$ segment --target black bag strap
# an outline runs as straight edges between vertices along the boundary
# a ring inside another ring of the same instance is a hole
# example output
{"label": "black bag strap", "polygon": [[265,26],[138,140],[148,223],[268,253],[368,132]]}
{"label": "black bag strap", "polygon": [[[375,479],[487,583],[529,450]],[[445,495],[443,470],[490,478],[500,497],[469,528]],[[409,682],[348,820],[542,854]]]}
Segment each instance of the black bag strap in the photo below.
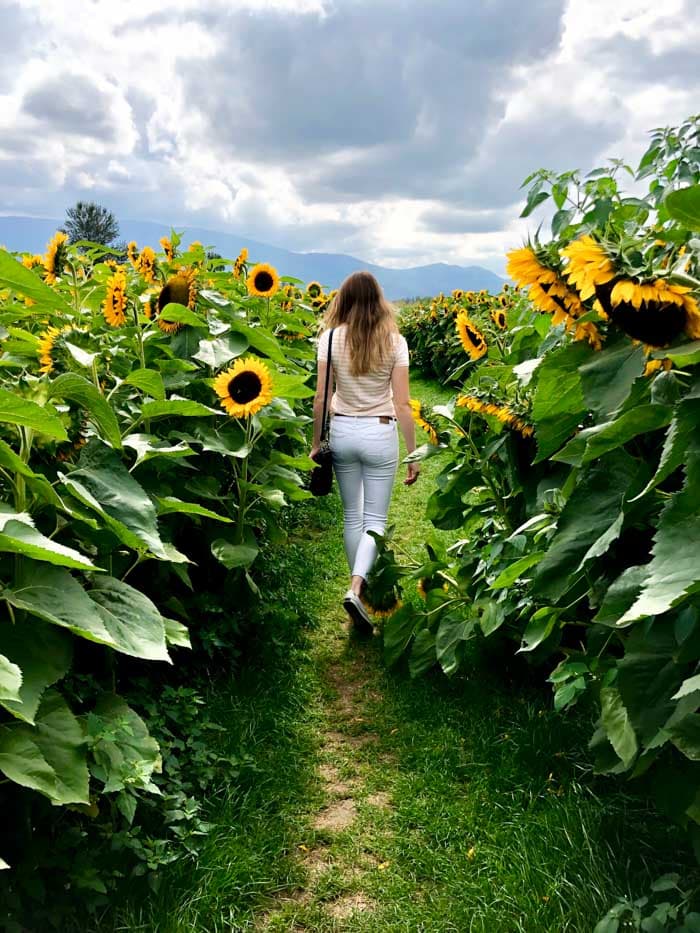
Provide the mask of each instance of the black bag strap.
{"label": "black bag strap", "polygon": [[334,329],[331,329],[329,335],[328,355],[325,382],[322,426],[321,441],[327,441],[329,436],[330,420],[328,409],[328,393],[330,377],[330,373],[332,365],[332,345]]}

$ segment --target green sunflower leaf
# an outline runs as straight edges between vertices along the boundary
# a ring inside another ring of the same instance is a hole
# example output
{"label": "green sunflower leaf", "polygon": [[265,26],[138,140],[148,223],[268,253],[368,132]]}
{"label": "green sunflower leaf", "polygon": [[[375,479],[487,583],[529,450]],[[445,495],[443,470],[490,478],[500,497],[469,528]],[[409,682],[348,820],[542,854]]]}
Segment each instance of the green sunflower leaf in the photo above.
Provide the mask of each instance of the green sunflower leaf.
{"label": "green sunflower leaf", "polygon": [[216,539],[211,546],[211,550],[214,557],[228,569],[244,567],[248,567],[254,562],[259,552],[259,547],[247,544],[234,544],[223,539]]}
{"label": "green sunflower leaf", "polygon": [[548,457],[570,438],[586,414],[586,409],[578,367],[589,358],[593,351],[584,343],[576,342],[554,351],[546,356],[535,372],[537,382],[532,413],[536,428],[538,451],[535,462],[540,462]]}
{"label": "green sunflower leaf", "polygon": [[226,516],[221,515],[196,503],[188,502],[179,499],[175,497],[155,497],[158,513],[159,514],[179,513],[193,515],[207,518],[221,522],[230,523],[234,520]]}
{"label": "green sunflower leaf", "polygon": [[74,373],[64,373],[50,383],[49,388],[49,398],[60,398],[72,401],[84,408],[97,429],[98,433],[116,449],[121,449],[121,435],[119,425],[114,413],[102,394],[84,377]]}
{"label": "green sunflower leaf", "polygon": [[141,414],[143,419],[154,420],[165,417],[209,417],[213,415],[222,416],[223,412],[194,401],[182,398],[172,398],[160,401],[147,402],[141,406]]}
{"label": "green sunflower leaf", "polygon": [[20,554],[33,559],[71,568],[99,570],[89,559],[76,550],[60,544],[45,536],[34,527],[32,518],[26,513],[17,513],[8,505],[0,503],[0,552],[6,552]]}
{"label": "green sunflower leaf", "polygon": [[31,299],[34,303],[32,313],[48,312],[52,316],[59,314],[73,315],[73,309],[65,300],[60,292],[48,286],[33,272],[25,267],[6,250],[0,249],[0,287],[9,289],[18,294]]}
{"label": "green sunflower leaf", "polygon": [[688,444],[685,482],[683,488],[672,496],[662,512],[654,539],[651,562],[647,566],[648,575],[639,597],[620,620],[621,624],[665,612],[677,605],[690,595],[700,592],[700,564],[697,557],[700,547],[700,511],[697,506],[700,501],[700,441],[695,434]]}
{"label": "green sunflower leaf", "polygon": [[656,404],[637,405],[630,410],[623,413],[617,418],[580,431],[562,450],[553,455],[553,460],[579,466],[598,458],[609,451],[622,446],[638,435],[651,433],[668,425],[672,418],[673,412],[670,407]]}
{"label": "green sunflower leaf", "polygon": [[200,329],[209,330],[207,322],[185,306],[174,302],[166,305],[160,313],[159,318],[170,323],[178,323]]}
{"label": "green sunflower leaf", "polygon": [[149,369],[139,369],[130,373],[124,381],[125,384],[135,386],[143,391],[154,399],[161,401],[165,399],[165,389],[162,376],[156,371]]}
{"label": "green sunflower leaf", "polygon": [[22,672],[18,665],[14,663],[0,653],[0,702],[10,700],[10,701],[21,702],[20,696],[19,692],[22,684]]}
{"label": "green sunflower leaf", "polygon": [[643,347],[634,345],[626,337],[595,353],[589,361],[582,364],[579,370],[585,405],[604,418],[621,407],[630,394],[635,380],[644,372],[645,358]]}
{"label": "green sunflower leaf", "polygon": [[0,422],[28,427],[36,432],[61,441],[66,441],[68,437],[64,425],[53,409],[49,407],[43,407],[4,388],[0,388]]}
{"label": "green sunflower leaf", "polygon": [[631,765],[638,751],[638,746],[635,732],[630,722],[629,716],[618,689],[611,687],[604,687],[601,691],[601,722],[607,736],[616,753],[626,768]]}
{"label": "green sunflower leaf", "polygon": [[72,641],[70,636],[36,619],[19,621],[13,624],[3,622],[0,626],[0,653],[21,670],[22,680],[18,691],[19,699],[0,697],[0,704],[17,718],[32,724],[42,696],[46,689],[62,678],[69,670],[72,658]]}
{"label": "green sunflower leaf", "polygon": [[665,205],[670,216],[689,229],[694,230],[700,230],[700,185],[694,185],[689,187],[669,192],[665,200]]}
{"label": "green sunflower leaf", "polygon": [[61,695],[55,691],[48,691],[43,699],[33,727],[23,723],[13,723],[0,728],[0,770],[13,782],[42,793],[56,804],[89,803],[89,777],[86,759],[86,740],[81,726]]}

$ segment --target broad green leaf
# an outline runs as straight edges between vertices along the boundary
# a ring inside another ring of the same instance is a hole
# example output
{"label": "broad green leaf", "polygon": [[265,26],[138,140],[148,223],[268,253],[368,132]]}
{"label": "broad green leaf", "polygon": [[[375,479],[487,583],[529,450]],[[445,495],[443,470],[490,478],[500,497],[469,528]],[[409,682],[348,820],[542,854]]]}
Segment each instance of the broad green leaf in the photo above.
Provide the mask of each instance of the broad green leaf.
{"label": "broad green leaf", "polygon": [[207,428],[200,425],[195,430],[195,435],[191,443],[200,443],[203,450],[218,453],[224,456],[230,456],[239,459],[245,458],[249,454],[251,449],[249,445],[245,443],[245,434],[240,425],[234,422],[228,422],[216,430]]}
{"label": "broad green leaf", "polygon": [[14,623],[0,622],[0,652],[22,671],[22,681],[19,691],[19,700],[0,698],[0,703],[15,717],[32,724],[42,696],[46,689],[62,678],[70,668],[72,656],[72,640],[67,634],[34,619]]}
{"label": "broad green leaf", "polygon": [[21,296],[31,298],[35,305],[32,309],[33,315],[42,312],[47,312],[51,315],[61,314],[72,315],[74,310],[66,301],[60,292],[44,283],[35,273],[23,266],[21,262],[16,259],[5,250],[0,249],[0,288],[9,288]]}
{"label": "broad green leaf", "polygon": [[149,369],[138,369],[129,374],[124,381],[125,384],[135,386],[143,391],[154,399],[161,401],[165,399],[165,389],[162,376],[156,371]]}
{"label": "broad green leaf", "polygon": [[33,727],[23,723],[13,723],[0,728],[0,770],[13,782],[40,792],[56,804],[89,803],[89,777],[86,759],[86,740],[80,724],[60,694],[55,691],[50,691],[44,696]]}
{"label": "broad green leaf", "polygon": [[211,550],[214,557],[228,569],[250,566],[257,557],[259,550],[257,546],[246,544],[234,544],[223,539],[216,539],[211,546]]}
{"label": "broad green leaf", "polygon": [[95,360],[99,357],[99,353],[90,353],[78,346],[68,341],[64,341],[63,344],[74,360],[81,366],[87,369],[91,370]]}
{"label": "broad green leaf", "polygon": [[42,475],[34,472],[6,442],[0,439],[0,465],[11,472],[25,477],[27,485],[35,496],[59,509],[64,509],[64,504],[49,481]]}
{"label": "broad green leaf", "polygon": [[654,357],[662,359],[666,358],[671,359],[676,366],[681,368],[697,364],[700,360],[700,340],[695,340],[691,342],[683,344],[677,347],[667,348],[654,354]]}
{"label": "broad green leaf", "polygon": [[124,582],[108,576],[95,577],[89,597],[96,604],[99,615],[104,626],[113,637],[118,650],[141,658],[171,662],[166,644],[164,619],[157,608],[147,596]]}
{"label": "broad green leaf", "polygon": [[553,601],[559,599],[569,587],[571,576],[588,550],[612,524],[618,518],[625,495],[638,471],[638,462],[619,449],[608,454],[594,465],[587,468],[578,476],[575,488],[568,499],[559,519],[556,533],[547,552],[537,568],[533,583],[533,592]]}
{"label": "broad green leaf", "polygon": [[385,622],[382,629],[383,651],[385,663],[389,666],[393,666],[398,661],[405,651],[413,635],[417,619],[414,610],[410,605],[406,604],[393,613]]}
{"label": "broad green leaf", "polygon": [[647,434],[668,425],[672,417],[672,409],[662,405],[649,404],[636,406],[632,409],[623,413],[617,418],[581,431],[560,451],[552,456],[553,460],[578,466],[587,463],[624,444],[641,434]]}
{"label": "broad green leaf", "polygon": [[600,694],[601,706],[601,722],[608,738],[616,753],[626,767],[630,766],[637,754],[638,746],[635,732],[630,722],[627,710],[617,689],[613,687],[603,687]]}
{"label": "broad green leaf", "polygon": [[9,507],[0,502],[0,551],[19,554],[41,561],[77,569],[87,569],[100,570],[89,559],[76,550],[62,545],[45,536],[34,527],[32,519],[25,513],[16,513]]}
{"label": "broad green leaf", "polygon": [[539,562],[543,557],[545,552],[541,551],[535,551],[513,562],[509,567],[502,571],[490,586],[491,589],[507,588],[520,578],[527,570]]}
{"label": "broad green leaf", "polygon": [[155,497],[158,514],[180,513],[194,515],[212,519],[220,522],[231,523],[232,519],[226,516],[219,514],[196,503],[188,502],[183,501],[175,497],[170,496],[168,497]]}
{"label": "broad green leaf", "polygon": [[436,657],[435,634],[425,627],[419,631],[414,640],[409,658],[409,670],[410,676],[414,678],[428,671],[436,662]]}
{"label": "broad green leaf", "polygon": [[690,441],[687,454],[686,476],[683,488],[672,496],[662,512],[654,539],[651,562],[647,566],[648,574],[639,597],[620,620],[621,624],[665,612],[689,596],[700,591],[700,565],[697,556],[700,545],[700,461],[700,439],[696,434]]}
{"label": "broad green leaf", "polygon": [[700,230],[700,185],[695,185],[670,192],[666,197],[664,202],[670,216],[687,228],[693,230]]}
{"label": "broad green leaf", "polygon": [[557,238],[563,229],[570,225],[576,213],[574,209],[559,209],[554,215],[551,222],[552,237]]}
{"label": "broad green leaf", "polygon": [[204,405],[198,402],[182,398],[172,398],[162,401],[146,402],[141,408],[142,419],[154,420],[165,417],[209,417],[213,415],[223,415],[222,411]]}
{"label": "broad green leaf", "polygon": [[185,625],[171,618],[164,617],[166,641],[168,645],[179,647],[191,648],[192,647],[188,630]]}
{"label": "broad green leaf", "polygon": [[299,368],[284,355],[277,341],[269,333],[259,328],[253,327],[246,324],[238,318],[234,318],[229,321],[231,329],[244,336],[250,346],[284,367]]}
{"label": "broad green leaf", "polygon": [[643,584],[647,577],[648,571],[647,566],[633,566],[627,568],[609,587],[594,621],[603,624],[615,625],[629,609],[638,597]]}
{"label": "broad green leaf", "polygon": [[0,422],[28,427],[36,432],[58,440],[64,441],[68,439],[65,427],[58,416],[52,408],[43,407],[4,388],[0,388]]}
{"label": "broad green leaf", "polygon": [[309,398],[315,394],[315,389],[308,386],[306,382],[310,376],[292,375],[275,372],[272,378],[272,390],[275,396],[290,399]]}
{"label": "broad green leaf", "polygon": [[678,691],[673,695],[672,699],[680,699],[692,693],[700,690],[700,673],[684,680]]}
{"label": "broad green leaf", "polygon": [[18,665],[14,663],[0,653],[0,702],[9,700],[12,701],[21,702],[20,693],[20,689],[22,685],[22,672]]}
{"label": "broad green leaf", "polygon": [[211,340],[206,339],[200,341],[198,351],[192,357],[214,369],[219,369],[244,353],[248,347],[248,341],[244,335],[239,333],[233,333]]}
{"label": "broad green leaf", "polygon": [[686,717],[677,724],[667,729],[671,742],[688,758],[693,761],[700,761],[700,715],[697,714]]}
{"label": "broad green leaf", "polygon": [[542,203],[550,196],[549,192],[543,191],[538,191],[534,189],[529,194],[526,205],[520,215],[521,219],[527,217]]}
{"label": "broad green leaf", "polygon": [[685,462],[687,448],[691,438],[700,432],[700,398],[685,398],[677,407],[675,414],[665,438],[657,471],[644,490],[639,495],[639,499],[664,481]]}
{"label": "broad green leaf", "polygon": [[521,646],[516,653],[526,653],[534,650],[547,639],[552,632],[559,618],[559,610],[548,607],[543,607],[533,614],[523,633]]}
{"label": "broad green leaf", "polygon": [[94,712],[87,720],[94,761],[91,767],[93,775],[104,784],[103,793],[118,792],[128,786],[159,792],[151,780],[153,773],[161,770],[161,761],[158,743],[150,734],[144,721],[121,697],[113,694],[104,694],[98,699]]}
{"label": "broad green leaf", "polygon": [[152,435],[140,433],[127,435],[123,441],[124,446],[136,450],[137,456],[134,467],[155,458],[160,457],[168,459],[177,459],[185,457],[195,456],[196,452],[183,442],[173,444]]}
{"label": "broad green leaf", "polygon": [[121,449],[121,436],[118,422],[109,404],[95,386],[84,377],[74,373],[66,373],[61,375],[49,384],[49,398],[61,398],[71,400],[86,410],[90,419],[94,424],[99,434],[113,446],[117,449]]}
{"label": "broad green leaf", "polygon": [[628,338],[621,338],[619,342],[614,343],[593,355],[591,359],[580,366],[579,372],[586,406],[604,418],[620,407],[628,397],[637,378],[642,375],[646,361],[643,347],[631,343]]}
{"label": "broad green leaf", "polygon": [[158,531],[155,507],[143,488],[128,471],[114,451],[96,441],[91,441],[82,451],[78,469],[71,472],[63,481],[80,501],[99,512],[105,519],[113,532],[125,543],[136,550],[149,550],[160,559],[167,559]]}
{"label": "broad green leaf", "polygon": [[475,626],[475,621],[471,619],[456,619],[447,617],[441,621],[435,637],[435,651],[438,662],[446,675],[450,676],[456,672],[459,666],[457,655],[457,649],[460,644],[472,637]]}
{"label": "broad green leaf", "polygon": [[186,307],[177,303],[168,303],[159,314],[160,318],[167,322],[174,323],[178,323],[200,329],[208,330],[208,325],[206,321]]}
{"label": "broad green leaf", "polygon": [[536,462],[544,460],[569,439],[579,425],[586,411],[578,368],[593,352],[587,344],[575,342],[547,355],[536,371],[537,383],[532,412],[535,423],[538,448]]}
{"label": "broad green leaf", "polygon": [[164,621],[149,599],[144,604],[133,594],[138,592],[124,583],[105,578],[112,581],[108,612],[105,606],[104,588],[96,584],[96,588],[87,592],[69,572],[56,568],[34,565],[24,571],[20,583],[4,591],[4,598],[17,608],[25,610],[52,624],[66,628],[78,636],[110,647],[124,654],[139,658],[155,660],[168,660],[164,637]]}

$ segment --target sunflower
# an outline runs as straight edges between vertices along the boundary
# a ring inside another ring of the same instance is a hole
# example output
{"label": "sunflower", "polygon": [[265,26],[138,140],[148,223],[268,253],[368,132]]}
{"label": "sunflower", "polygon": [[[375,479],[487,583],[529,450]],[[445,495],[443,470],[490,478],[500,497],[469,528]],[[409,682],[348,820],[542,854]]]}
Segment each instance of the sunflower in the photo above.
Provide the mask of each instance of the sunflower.
{"label": "sunflower", "polygon": [[597,286],[606,284],[616,276],[614,264],[601,245],[589,235],[585,235],[569,244],[566,248],[561,250],[561,255],[568,259],[568,265],[565,273],[569,281],[577,290],[583,302],[595,294]]}
{"label": "sunflower", "polygon": [[160,238],[159,242],[162,247],[165,254],[166,258],[169,262],[173,261],[175,253],[171,240],[165,236]]}
{"label": "sunflower", "polygon": [[221,406],[233,417],[246,418],[256,413],[273,400],[273,381],[270,371],[264,362],[254,357],[238,359],[234,366],[220,373],[214,381],[213,386],[220,399]]}
{"label": "sunflower", "polygon": [[461,289],[454,289],[452,292],[452,297],[457,301],[461,301],[464,296],[464,291]]}
{"label": "sunflower", "polygon": [[155,283],[156,256],[154,251],[150,246],[144,247],[135,263],[135,267],[140,274],[142,274],[146,281],[150,283]]}
{"label": "sunflower", "polygon": [[136,241],[130,241],[127,246],[127,257],[130,263],[136,268],[138,268],[138,250]]}
{"label": "sunflower", "polygon": [[258,263],[251,271],[248,276],[246,281],[248,292],[251,295],[268,298],[272,297],[278,291],[280,279],[277,272],[271,265],[263,263]]}
{"label": "sunflower", "polygon": [[248,249],[244,247],[239,254],[234,263],[233,271],[233,275],[236,279],[240,279],[244,273],[248,257]]}
{"label": "sunflower", "polygon": [[25,255],[22,259],[22,263],[25,268],[30,269],[43,264],[43,256],[34,254],[36,255]]}
{"label": "sunflower", "polygon": [[54,365],[53,353],[56,341],[61,332],[57,327],[49,326],[46,330],[39,335],[39,344],[37,350],[41,365],[40,372],[47,374],[53,371]]}
{"label": "sunflower", "polygon": [[432,425],[423,417],[422,404],[419,400],[411,399],[410,402],[414,422],[421,428],[428,433],[430,443],[434,446],[438,446],[439,442],[437,433]]}
{"label": "sunflower", "polygon": [[181,327],[180,323],[161,320],[160,315],[167,305],[171,303],[177,303],[194,311],[196,300],[196,270],[183,268],[176,275],[171,277],[160,291],[158,295],[156,305],[158,314],[157,325],[164,333],[171,334],[176,333]]}
{"label": "sunflower", "polygon": [[524,437],[529,437],[533,435],[534,429],[508,407],[485,401],[474,396],[465,395],[458,398],[456,403],[457,407],[465,407],[471,412],[485,416],[495,417],[500,423],[519,432]]}
{"label": "sunflower", "polygon": [[316,281],[313,281],[307,284],[306,289],[307,294],[312,298],[318,297],[322,292],[322,287],[320,283]]}
{"label": "sunflower", "polygon": [[126,279],[126,275],[123,270],[119,270],[108,280],[107,287],[107,291],[103,307],[103,314],[108,324],[113,327],[120,327],[124,325],[126,320],[126,313],[127,301],[126,290],[127,286]]}
{"label": "sunflower", "polygon": [[647,361],[643,375],[646,376],[650,376],[662,371],[670,371],[673,366],[672,360],[665,358],[663,359],[655,359]]}
{"label": "sunflower", "polygon": [[486,354],[487,350],[487,345],[483,336],[470,319],[466,312],[462,311],[457,317],[456,322],[456,326],[460,340],[465,351],[474,362]]}
{"label": "sunflower", "polygon": [[654,347],[666,346],[682,333],[693,339],[700,339],[700,311],[696,300],[686,287],[669,283],[664,278],[642,283],[619,277],[596,287],[596,296],[605,313],[619,327],[631,337]]}
{"label": "sunflower", "polygon": [[47,251],[43,261],[45,272],[44,278],[47,284],[55,284],[57,277],[61,275],[66,258],[68,238],[67,234],[61,231],[57,231],[47,245]]}
{"label": "sunflower", "polygon": [[505,330],[507,326],[507,321],[505,311],[502,309],[493,309],[491,312],[491,316],[492,320],[498,329]]}

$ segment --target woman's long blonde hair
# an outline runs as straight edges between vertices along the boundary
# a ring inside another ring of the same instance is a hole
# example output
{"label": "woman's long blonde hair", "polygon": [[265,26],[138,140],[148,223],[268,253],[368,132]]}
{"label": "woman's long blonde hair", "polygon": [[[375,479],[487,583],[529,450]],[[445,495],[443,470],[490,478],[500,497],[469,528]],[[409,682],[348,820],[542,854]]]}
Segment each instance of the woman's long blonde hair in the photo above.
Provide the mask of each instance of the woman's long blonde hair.
{"label": "woman's long blonde hair", "polygon": [[349,350],[350,370],[353,376],[365,374],[379,369],[392,348],[394,335],[398,333],[394,308],[385,298],[378,280],[368,271],[356,271],[346,278],[333,300],[325,317],[324,330],[346,324],[346,346]]}

